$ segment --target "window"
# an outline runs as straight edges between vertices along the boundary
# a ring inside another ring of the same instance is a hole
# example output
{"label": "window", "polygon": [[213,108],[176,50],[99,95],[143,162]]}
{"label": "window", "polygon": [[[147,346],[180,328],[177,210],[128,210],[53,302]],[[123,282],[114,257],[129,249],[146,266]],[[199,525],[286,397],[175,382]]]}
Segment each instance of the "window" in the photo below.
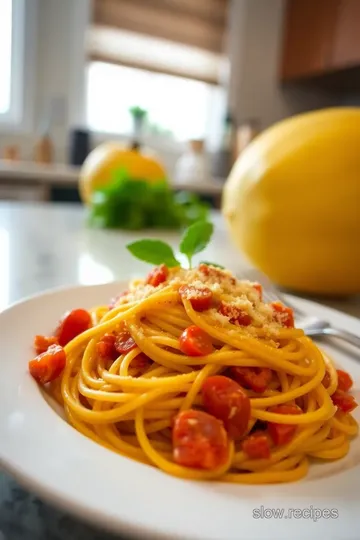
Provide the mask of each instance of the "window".
{"label": "window", "polygon": [[152,135],[171,137],[174,142],[197,138],[205,139],[207,148],[213,148],[225,115],[226,91],[219,83],[225,81],[226,56],[223,51],[226,37],[228,0],[159,0],[155,2],[147,0],[92,0],[92,13],[86,37],[86,50],[89,61],[87,69],[87,119],[89,128],[96,131],[128,135],[132,133],[132,119],[129,110],[132,106],[146,109],[145,142],[156,144]]}
{"label": "window", "polygon": [[209,138],[209,133],[214,125],[219,125],[223,115],[224,90],[218,86],[182,77],[159,73],[102,62],[94,61],[88,64],[87,85],[87,118],[89,128],[96,131],[121,134],[132,134],[132,120],[128,109],[133,106],[139,106],[147,111],[147,133],[170,136],[179,141],[195,138]]}
{"label": "window", "polygon": [[18,124],[22,121],[23,105],[23,78],[24,56],[25,4],[25,0],[0,0],[0,105],[0,123],[3,122],[7,124]]}

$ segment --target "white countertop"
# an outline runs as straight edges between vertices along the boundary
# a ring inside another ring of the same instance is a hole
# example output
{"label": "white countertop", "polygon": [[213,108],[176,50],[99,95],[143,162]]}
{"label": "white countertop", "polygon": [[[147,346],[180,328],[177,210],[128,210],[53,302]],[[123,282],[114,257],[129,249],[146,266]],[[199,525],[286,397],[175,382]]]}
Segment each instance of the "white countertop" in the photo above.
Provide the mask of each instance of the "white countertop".
{"label": "white countertop", "polygon": [[[3,181],[12,181],[20,183],[24,185],[28,184],[47,185],[59,187],[76,187],[77,185],[81,167],[63,164],[38,164],[33,162],[29,162],[0,160],[0,183]],[[174,188],[214,196],[221,195],[224,181],[215,179],[207,182],[197,183],[178,183],[174,184]]]}
{"label": "white countertop", "polygon": [[[143,275],[147,270],[148,266],[130,255],[125,247],[127,243],[140,237],[158,237],[170,243],[176,249],[179,239],[179,233],[154,231],[146,232],[136,232],[92,229],[87,227],[85,210],[79,205],[51,204],[10,203],[0,202],[0,311],[16,300],[43,290],[66,285],[103,283],[115,280],[120,280]],[[211,243],[204,252],[197,256],[197,260],[206,260],[216,262],[228,267],[239,275],[250,268],[244,257],[231,245],[222,217],[217,211],[211,215],[215,225],[215,232]],[[347,300],[320,300],[325,304],[359,317],[360,313],[360,300],[358,296]]]}
{"label": "white countertop", "polygon": [[[141,237],[159,237],[168,242],[176,249],[179,239],[179,233],[173,231],[163,232],[159,231],[139,232],[91,229],[86,226],[86,211],[81,205],[56,203],[10,203],[0,202],[0,265],[2,276],[0,280],[0,310],[18,299],[46,289],[73,284],[92,284],[125,279],[143,275],[149,266],[132,257],[125,247],[127,243]],[[244,260],[229,243],[222,219],[218,213],[213,213],[216,230],[213,243],[201,255],[200,260],[208,260],[228,265],[238,271],[248,266]]]}

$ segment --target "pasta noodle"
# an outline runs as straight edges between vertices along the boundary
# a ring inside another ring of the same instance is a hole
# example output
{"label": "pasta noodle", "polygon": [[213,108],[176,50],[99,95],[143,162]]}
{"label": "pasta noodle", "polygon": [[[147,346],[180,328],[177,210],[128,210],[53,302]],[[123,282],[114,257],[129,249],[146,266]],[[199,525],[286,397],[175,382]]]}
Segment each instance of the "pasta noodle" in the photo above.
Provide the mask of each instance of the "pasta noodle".
{"label": "pasta noodle", "polygon": [[[156,287],[139,280],[130,284],[130,291],[120,297],[110,309],[107,305],[91,309],[92,327],[78,335],[65,345],[66,365],[61,377],[52,382],[50,391],[63,405],[68,421],[79,431],[96,442],[134,460],[155,466],[172,475],[197,480],[218,480],[235,483],[264,483],[296,481],[306,475],[312,458],[328,460],[343,458],[349,450],[349,439],[357,434],[357,423],[350,414],[334,404],[332,397],[338,386],[338,374],[331,361],[302,331],[286,324],[290,311],[282,311],[261,301],[259,286],[234,279],[229,272],[202,266],[192,270],[170,269],[164,281]],[[249,368],[251,373],[260,374],[264,369],[271,375],[264,391],[243,384],[243,390],[250,400],[250,417],[245,433],[234,441],[229,437],[227,457],[218,467],[186,467],[174,459],[173,436],[174,417],[183,411],[206,410],[202,391],[204,383],[210,377],[229,374],[234,368]],[[261,435],[271,425],[291,427],[293,434],[287,441],[277,444],[266,435],[270,445],[269,457],[252,458],[246,451],[243,441],[256,431]],[[191,325],[205,332],[211,343],[211,352],[203,355],[184,354],[180,338]],[[111,357],[102,354],[98,344],[105,343],[104,336],[116,336],[125,330],[135,343],[129,350]],[[196,301],[205,289],[211,291],[211,307],[203,310],[196,309]],[[276,412],[280,404],[298,408],[287,414]],[[249,316],[250,324],[240,324],[238,314]],[[184,285],[190,287],[184,295],[179,292]],[[228,306],[227,310],[219,310],[219,305]]]}

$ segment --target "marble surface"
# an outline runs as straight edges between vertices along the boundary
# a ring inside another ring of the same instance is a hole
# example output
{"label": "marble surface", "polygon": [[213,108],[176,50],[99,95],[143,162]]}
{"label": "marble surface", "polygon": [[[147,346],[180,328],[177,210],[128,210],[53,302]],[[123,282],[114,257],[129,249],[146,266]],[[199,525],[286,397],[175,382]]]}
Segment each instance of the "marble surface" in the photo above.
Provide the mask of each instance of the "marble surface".
{"label": "marble surface", "polygon": [[[125,248],[126,243],[139,237],[139,233],[114,231],[92,230],[86,227],[86,214],[80,206],[72,205],[0,203],[0,310],[22,298],[50,288],[76,284],[92,284],[124,279],[141,275],[146,271],[147,265],[132,258]],[[98,531],[51,507],[21,487],[10,476],[0,472],[0,540],[109,540],[114,537]],[[213,242],[202,255],[201,259],[221,263],[239,274],[249,269],[249,265],[229,242],[224,224],[219,214],[214,213],[215,232]],[[358,297],[346,300],[321,300],[326,304],[356,316],[360,317],[360,301]],[[157,231],[140,235],[161,237],[176,248],[179,238],[178,232],[161,233]]]}

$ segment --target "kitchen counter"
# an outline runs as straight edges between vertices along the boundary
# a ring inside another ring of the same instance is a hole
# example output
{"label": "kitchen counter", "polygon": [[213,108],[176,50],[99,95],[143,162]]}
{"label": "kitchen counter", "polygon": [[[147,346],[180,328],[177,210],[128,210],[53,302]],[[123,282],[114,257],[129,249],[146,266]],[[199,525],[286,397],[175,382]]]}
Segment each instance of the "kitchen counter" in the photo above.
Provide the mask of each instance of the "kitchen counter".
{"label": "kitchen counter", "polygon": [[[77,188],[80,171],[80,167],[62,164],[38,164],[31,162],[15,162],[4,160],[0,160],[0,189],[2,185],[8,189],[11,187],[21,189],[37,188],[37,198],[34,194],[34,198],[45,201],[50,199],[50,188],[63,188],[61,189]],[[207,182],[197,183],[179,183],[173,184],[174,189],[181,190],[185,190],[212,197],[217,197],[222,194],[223,180],[219,179],[212,179]],[[1,188],[0,190],[0,199],[1,197]]]}
{"label": "kitchen counter", "polygon": [[[124,247],[127,242],[139,237],[139,233],[117,231],[89,230],[85,224],[85,212],[81,207],[72,205],[0,203],[0,258],[2,275],[0,282],[0,310],[24,297],[50,288],[74,284],[92,284],[124,279],[141,275],[146,271],[147,265],[131,257]],[[111,540],[112,536],[103,534],[51,507],[21,487],[6,474],[0,472],[0,540]],[[215,226],[214,240],[202,255],[201,259],[222,263],[239,275],[250,269],[248,264],[229,242],[223,221],[219,213],[214,212],[212,216]],[[360,317],[360,298],[348,300],[329,300],[323,303]],[[140,235],[161,237],[176,247],[180,236],[175,232],[161,233],[155,232]]]}
{"label": "kitchen counter", "polygon": [[35,182],[52,183],[60,185],[72,185],[76,184],[79,176],[80,167],[62,164],[39,164],[29,161],[30,162],[0,160],[0,181],[4,179],[27,182]]}

